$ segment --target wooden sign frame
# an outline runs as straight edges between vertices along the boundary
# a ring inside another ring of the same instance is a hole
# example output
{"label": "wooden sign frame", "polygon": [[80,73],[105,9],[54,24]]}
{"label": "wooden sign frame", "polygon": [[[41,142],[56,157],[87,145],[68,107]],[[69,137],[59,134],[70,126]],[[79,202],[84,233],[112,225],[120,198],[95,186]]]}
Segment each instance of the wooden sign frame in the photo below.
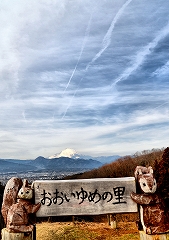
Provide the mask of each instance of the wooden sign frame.
{"label": "wooden sign frame", "polygon": [[116,213],[120,213],[137,212],[137,204],[130,198],[130,194],[132,191],[136,191],[135,181],[134,177],[126,177],[124,178],[111,178],[91,179],[69,180],[38,180],[33,183],[35,194],[35,203],[41,202],[41,206],[37,213],[37,217],[57,216],[78,215],[95,215]]}

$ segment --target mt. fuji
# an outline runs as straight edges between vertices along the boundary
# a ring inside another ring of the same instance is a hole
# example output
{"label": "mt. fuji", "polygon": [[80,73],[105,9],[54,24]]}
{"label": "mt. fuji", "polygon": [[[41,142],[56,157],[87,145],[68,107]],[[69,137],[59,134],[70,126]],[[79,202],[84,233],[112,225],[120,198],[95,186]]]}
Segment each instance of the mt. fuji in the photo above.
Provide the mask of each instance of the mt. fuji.
{"label": "mt. fuji", "polygon": [[74,159],[90,159],[93,157],[79,154],[76,150],[70,148],[66,148],[66,149],[62,151],[58,154],[56,154],[52,156],[49,157],[49,159],[64,157],[66,157]]}
{"label": "mt. fuji", "polygon": [[54,154],[54,155],[49,157],[49,159],[57,158],[61,157],[65,157],[74,158],[74,159],[79,158],[79,156],[75,150],[73,149],[66,148],[66,149],[62,151],[58,154]]}
{"label": "mt. fuji", "polygon": [[76,150],[70,148],[66,148],[66,149],[62,151],[58,154],[55,154],[47,158],[51,159],[63,157],[66,157],[74,159],[83,159],[87,160],[92,159],[97,160],[103,163],[109,163],[121,157],[122,156],[117,155],[107,156],[91,157],[93,156],[79,154]]}

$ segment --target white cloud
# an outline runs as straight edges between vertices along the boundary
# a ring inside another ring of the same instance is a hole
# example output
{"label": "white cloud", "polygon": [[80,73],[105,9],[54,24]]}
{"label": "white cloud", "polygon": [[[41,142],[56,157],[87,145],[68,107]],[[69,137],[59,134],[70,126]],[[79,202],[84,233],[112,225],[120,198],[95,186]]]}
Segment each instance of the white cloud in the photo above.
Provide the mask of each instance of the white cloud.
{"label": "white cloud", "polygon": [[161,67],[156,69],[156,71],[152,73],[152,76],[157,76],[155,75],[160,76],[165,76],[166,74],[166,77],[169,73],[169,61],[168,61]]}
{"label": "white cloud", "polygon": [[149,43],[144,47],[139,50],[137,54],[133,58],[132,62],[133,62],[130,67],[126,68],[123,72],[118,78],[114,80],[112,86],[116,85],[119,82],[126,79],[135,71],[143,64],[147,56],[150,55],[153,50],[158,44],[158,43],[168,35],[169,35],[169,22],[165,27],[158,32],[156,37]]}
{"label": "white cloud", "polygon": [[[116,152],[120,154],[122,144],[124,152],[139,147],[147,145],[146,149],[154,143],[159,145],[168,140],[167,134],[168,114],[168,86],[167,81],[159,86],[155,78],[149,78],[155,76],[159,77],[168,75],[168,55],[162,55],[164,47],[162,43],[169,33],[168,16],[169,3],[162,1],[155,2],[124,0],[115,1],[89,0],[62,1],[58,0],[27,0],[23,1],[19,0],[13,2],[2,0],[0,4],[1,9],[0,44],[1,51],[0,56],[0,111],[1,117],[0,122],[1,130],[0,134],[1,148],[0,156],[25,158],[29,156],[34,158],[40,155],[48,156],[62,150],[66,147],[71,147],[91,155]],[[110,87],[112,81],[116,83],[128,78],[129,80],[125,86],[119,85],[115,90]],[[143,66],[148,57],[153,66]],[[158,46],[158,57],[154,59],[153,54]],[[136,77],[135,82],[130,78],[133,72]],[[144,10],[145,16],[141,15]],[[61,117],[66,113],[64,118]],[[164,66],[160,67],[165,62]]]}

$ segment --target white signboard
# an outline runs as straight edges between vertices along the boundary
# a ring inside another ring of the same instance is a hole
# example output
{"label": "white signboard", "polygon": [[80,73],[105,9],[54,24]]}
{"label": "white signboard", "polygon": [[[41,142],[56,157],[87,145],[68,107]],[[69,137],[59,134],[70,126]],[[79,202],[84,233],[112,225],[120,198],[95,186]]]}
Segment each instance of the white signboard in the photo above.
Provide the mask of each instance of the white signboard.
{"label": "white signboard", "polygon": [[35,203],[41,202],[41,206],[37,213],[37,217],[52,216],[80,215],[95,215],[113,213],[118,213],[137,212],[137,205],[130,197],[131,192],[136,190],[135,185],[135,181],[134,177],[126,177],[124,178],[107,178],[97,179],[63,180],[48,180],[38,181],[38,180],[34,182],[35,198]]}

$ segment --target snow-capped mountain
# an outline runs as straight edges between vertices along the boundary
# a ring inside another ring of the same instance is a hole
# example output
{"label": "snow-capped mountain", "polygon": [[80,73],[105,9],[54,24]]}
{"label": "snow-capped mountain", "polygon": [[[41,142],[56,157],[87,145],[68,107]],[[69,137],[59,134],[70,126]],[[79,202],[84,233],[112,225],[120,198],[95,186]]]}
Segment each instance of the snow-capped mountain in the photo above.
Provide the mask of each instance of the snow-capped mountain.
{"label": "snow-capped mountain", "polygon": [[78,152],[73,149],[69,148],[66,148],[66,149],[62,151],[58,154],[56,154],[47,158],[51,159],[63,157],[66,157],[74,159],[83,159],[87,160],[92,159],[99,161],[103,163],[108,163],[113,161],[121,157],[119,155],[107,156],[91,157],[93,156],[79,154]]}
{"label": "snow-capped mountain", "polygon": [[67,157],[71,158],[76,159],[80,158],[80,156],[74,149],[66,148],[66,149],[62,151],[58,154],[56,154],[52,156],[49,157],[49,159],[58,158],[63,157]]}

